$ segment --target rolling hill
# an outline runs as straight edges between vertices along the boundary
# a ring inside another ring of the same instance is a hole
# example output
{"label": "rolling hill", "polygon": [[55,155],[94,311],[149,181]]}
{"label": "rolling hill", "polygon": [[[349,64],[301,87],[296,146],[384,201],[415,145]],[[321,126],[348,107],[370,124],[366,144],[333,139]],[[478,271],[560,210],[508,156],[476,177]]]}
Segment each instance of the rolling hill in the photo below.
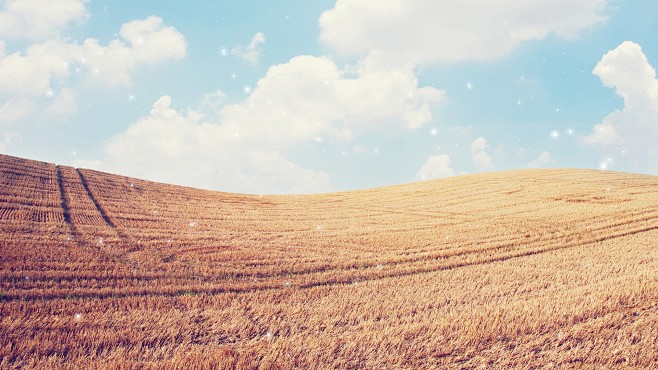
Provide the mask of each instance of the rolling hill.
{"label": "rolling hill", "polygon": [[4,368],[177,368],[200,369],[224,368],[395,369],[438,368],[658,368],[658,177],[592,170],[542,169],[479,174],[359,191],[315,195],[257,196],[200,190],[0,155],[0,366]]}

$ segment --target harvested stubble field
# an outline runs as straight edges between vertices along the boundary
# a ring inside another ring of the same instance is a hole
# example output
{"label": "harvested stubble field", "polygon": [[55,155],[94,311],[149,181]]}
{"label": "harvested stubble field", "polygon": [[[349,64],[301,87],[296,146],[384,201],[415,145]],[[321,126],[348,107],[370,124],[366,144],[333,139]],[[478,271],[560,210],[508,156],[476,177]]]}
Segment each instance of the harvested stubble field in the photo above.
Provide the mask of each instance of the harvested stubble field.
{"label": "harvested stubble field", "polygon": [[192,189],[0,155],[0,366],[4,368],[146,368],[150,369],[351,368],[386,369],[501,368],[658,368],[658,177],[589,170],[526,170],[475,175],[360,191],[316,195],[282,196],[241,195]]}

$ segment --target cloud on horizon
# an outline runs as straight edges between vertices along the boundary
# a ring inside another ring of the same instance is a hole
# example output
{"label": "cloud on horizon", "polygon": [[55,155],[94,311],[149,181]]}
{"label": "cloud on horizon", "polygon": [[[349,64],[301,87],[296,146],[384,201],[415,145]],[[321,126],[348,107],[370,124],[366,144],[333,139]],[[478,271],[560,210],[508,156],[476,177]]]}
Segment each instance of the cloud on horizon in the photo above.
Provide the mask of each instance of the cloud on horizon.
{"label": "cloud on horizon", "polygon": [[470,150],[472,158],[473,163],[475,167],[482,170],[492,168],[493,164],[493,159],[487,152],[488,144],[487,140],[483,137],[479,137],[471,143]]}
{"label": "cloud on horizon", "polygon": [[451,160],[448,154],[441,154],[439,155],[434,155],[429,157],[419,170],[416,175],[416,180],[426,180],[443,178],[458,175],[455,171],[451,166]]}
{"label": "cloud on horizon", "polygon": [[[138,120],[126,131],[105,142],[102,160],[85,164],[111,171],[134,175],[141,175],[153,180],[192,184],[197,187],[257,193],[317,192],[330,190],[329,174],[299,167],[285,157],[284,151],[302,143],[330,140],[348,142],[368,132],[381,132],[394,127],[404,127],[410,130],[418,129],[433,120],[432,109],[443,100],[443,91],[429,87],[419,87],[413,71],[383,69],[365,59],[355,68],[341,69],[330,59],[324,57],[298,56],[283,64],[272,66],[247,98],[236,104],[219,106],[218,111],[190,112],[183,115],[171,108],[171,97],[163,97],[155,103],[149,116]],[[214,103],[203,102],[205,107],[218,107],[214,101],[223,96],[220,92],[208,96]]]}
{"label": "cloud on horizon", "polygon": [[617,95],[624,99],[624,107],[611,113],[593,127],[592,133],[583,139],[584,143],[594,146],[599,146],[604,150],[605,158],[601,166],[606,168],[616,161],[629,161],[639,168],[658,173],[658,83],[655,70],[646,57],[639,44],[629,41],[625,41],[616,48],[605,54],[596,66],[592,73],[600,78],[605,87],[614,88]]}
{"label": "cloud on horizon", "polygon": [[545,167],[553,163],[554,163],[554,161],[549,151],[544,151],[534,160],[529,162],[528,165],[529,168],[540,168]]}

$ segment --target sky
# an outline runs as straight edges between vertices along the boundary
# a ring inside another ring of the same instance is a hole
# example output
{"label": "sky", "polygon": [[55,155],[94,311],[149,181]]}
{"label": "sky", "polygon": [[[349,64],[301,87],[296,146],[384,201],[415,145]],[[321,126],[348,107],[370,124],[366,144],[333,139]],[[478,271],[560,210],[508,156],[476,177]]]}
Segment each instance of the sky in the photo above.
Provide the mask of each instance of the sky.
{"label": "sky", "polygon": [[535,168],[586,168],[658,175],[658,84],[654,66],[658,66],[658,8],[652,0],[479,0],[447,1],[431,0],[193,1],[0,0],[0,153],[198,188],[244,193],[314,193],[369,188],[480,172]]}

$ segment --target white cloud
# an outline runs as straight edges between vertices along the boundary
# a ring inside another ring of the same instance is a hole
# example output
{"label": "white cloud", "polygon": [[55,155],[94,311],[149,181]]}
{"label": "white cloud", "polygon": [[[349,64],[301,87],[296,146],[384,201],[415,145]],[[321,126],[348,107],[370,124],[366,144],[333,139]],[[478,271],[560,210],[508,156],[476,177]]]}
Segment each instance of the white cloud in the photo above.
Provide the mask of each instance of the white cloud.
{"label": "white cloud", "polygon": [[16,51],[6,56],[5,44],[0,42],[0,107],[6,115],[3,120],[18,120],[29,112],[39,109],[42,105],[37,98],[48,98],[55,96],[55,102],[50,111],[60,115],[75,112],[75,96],[68,80],[73,74],[86,73],[86,80],[111,86],[130,85],[135,69],[142,65],[150,65],[170,59],[180,59],[186,54],[186,38],[172,27],[165,26],[159,17],[150,17],[143,20],[138,20],[127,23],[121,27],[120,34],[123,40],[113,40],[106,46],[100,45],[96,39],[86,39],[82,45],[56,38],[36,43],[28,47],[24,52]]}
{"label": "white cloud", "polygon": [[614,88],[616,92],[624,101],[623,109],[614,111],[604,118],[602,122],[594,126],[591,134],[583,139],[586,144],[599,145],[609,152],[607,156],[620,153],[626,156],[641,170],[641,166],[654,166],[653,170],[658,171],[658,164],[655,160],[658,152],[658,99],[658,83],[655,70],[650,64],[639,45],[633,42],[626,41],[604,55],[594,69],[593,74],[599,77],[605,86]]}
{"label": "white cloud", "polygon": [[33,96],[46,96],[53,80],[62,80],[70,75],[69,61],[77,55],[77,48],[73,45],[69,45],[57,40],[52,40],[42,43],[36,44],[28,48],[25,53],[15,52],[0,59],[0,93]]}
{"label": "white cloud", "polygon": [[450,167],[451,160],[449,156],[445,154],[430,156],[418,172],[416,176],[416,180],[425,180],[448,177],[456,175],[455,171]]}
{"label": "white cloud", "polygon": [[61,82],[70,76],[74,67],[87,69],[91,78],[113,86],[130,84],[132,71],[140,65],[150,65],[170,59],[180,59],[186,54],[186,42],[184,37],[172,27],[164,26],[161,19],[156,17],[150,17],[146,19],[134,21],[124,24],[121,28],[120,34],[128,43],[118,40],[111,41],[108,46],[101,46],[95,39],[88,39],[81,45],[56,39],[46,41],[30,46],[25,53],[17,52],[0,58],[0,93],[6,93],[36,96],[46,96],[53,82]]}
{"label": "white cloud", "polygon": [[274,147],[288,146],[298,142],[314,140],[319,136],[340,139],[348,139],[373,126],[403,125],[410,129],[416,129],[432,121],[431,108],[443,100],[443,92],[430,87],[418,87],[417,79],[412,70],[396,70],[378,69],[364,61],[356,69],[356,77],[350,78],[347,71],[339,69],[333,61],[324,57],[298,56],[283,64],[271,67],[244,102],[222,108],[221,116],[229,135],[238,135],[245,140],[261,140],[265,138]]}
{"label": "white cloud", "polygon": [[334,8],[324,12],[320,19],[321,41],[344,55],[363,55],[373,52],[381,54],[383,59],[420,64],[496,59],[507,55],[522,42],[541,39],[550,34],[572,40],[582,31],[604,21],[605,0],[562,0],[492,1],[474,0],[452,1],[416,0],[393,0],[384,2],[375,0],[342,0],[335,3]]}
{"label": "white cloud", "polygon": [[249,44],[246,48],[240,46],[236,47],[231,50],[231,54],[238,57],[242,59],[248,63],[254,65],[258,64],[259,60],[262,55],[262,44],[265,44],[266,39],[263,33],[257,32],[252,38]]}
{"label": "white cloud", "polygon": [[534,160],[529,162],[528,165],[529,168],[539,168],[544,167],[554,162],[551,155],[549,151],[543,151],[538,157],[538,158]]}
{"label": "white cloud", "polygon": [[5,131],[0,138],[0,153],[7,153],[8,149],[11,145],[16,143],[22,141],[22,136],[17,133],[10,131]]}
{"label": "white cloud", "polygon": [[65,88],[60,91],[60,93],[53,97],[53,101],[50,105],[48,112],[50,115],[57,116],[65,116],[74,113],[77,109],[76,96],[74,90],[67,88]]}
{"label": "white cloud", "polygon": [[329,190],[329,176],[322,172],[314,171],[302,168],[292,163],[279,152],[269,148],[242,142],[237,138],[227,136],[221,125],[204,122],[202,114],[192,111],[184,115],[171,108],[171,98],[165,95],[155,103],[148,117],[144,117],[132,125],[127,131],[116,136],[107,142],[103,148],[104,158],[99,161],[81,161],[76,164],[163,182],[182,184],[204,188],[253,193],[319,192]]}
{"label": "white cloud", "polygon": [[218,112],[224,104],[226,98],[226,94],[220,90],[218,90],[212,93],[206,94],[202,97],[201,109],[204,111]]}
{"label": "white cloud", "polygon": [[199,187],[243,192],[262,193],[320,192],[330,190],[329,176],[325,173],[299,167],[284,156],[284,151],[302,142],[315,142],[318,137],[347,141],[354,139],[367,130],[382,130],[403,126],[413,130],[432,120],[431,108],[442,100],[444,92],[428,87],[418,87],[418,82],[412,70],[398,70],[384,69],[365,61],[349,71],[338,68],[332,60],[323,57],[299,56],[284,64],[272,66],[245,100],[237,104],[221,105],[222,92],[210,93],[203,102],[203,108],[211,110],[204,115],[193,111],[183,115],[170,107],[171,99],[165,96],[156,102],[150,115],[133,124],[129,129],[106,143],[102,160],[91,164],[98,168],[161,181],[195,185]]}
{"label": "white cloud", "polygon": [[40,39],[55,36],[70,23],[76,21],[81,21],[87,18],[88,14],[85,8],[85,0],[5,0],[3,9],[0,12],[0,37],[6,37],[16,39]]}
{"label": "white cloud", "polygon": [[142,20],[137,20],[123,24],[119,33],[124,40],[113,40],[107,47],[101,46],[96,39],[88,39],[83,42],[81,54],[85,64],[89,71],[92,78],[111,86],[130,85],[132,74],[135,68],[141,65],[152,65],[171,59],[181,59],[186,55],[187,43],[184,36],[171,26],[164,26],[162,18],[152,16]]}
{"label": "white cloud", "polygon": [[0,107],[0,123],[10,123],[18,121],[32,112],[33,108],[30,102],[27,98],[19,97],[8,99],[4,104],[0,101],[1,106]]}
{"label": "white cloud", "polygon": [[483,137],[479,137],[471,143],[470,150],[472,156],[472,160],[475,166],[480,169],[486,169],[492,167],[492,157],[485,151],[488,147],[487,140]]}

